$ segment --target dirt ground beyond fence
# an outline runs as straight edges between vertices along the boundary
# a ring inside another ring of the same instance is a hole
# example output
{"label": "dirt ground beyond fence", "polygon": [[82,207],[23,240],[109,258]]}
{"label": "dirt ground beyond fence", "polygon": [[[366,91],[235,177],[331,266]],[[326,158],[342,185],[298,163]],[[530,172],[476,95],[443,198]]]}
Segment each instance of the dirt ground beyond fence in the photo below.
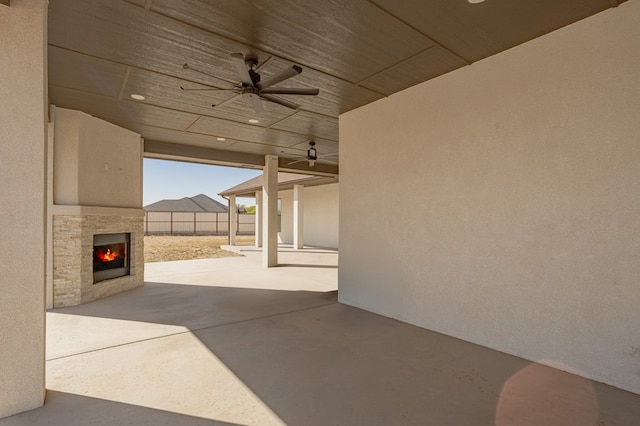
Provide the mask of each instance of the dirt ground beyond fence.
{"label": "dirt ground beyond fence", "polygon": [[[221,249],[220,246],[228,244],[228,236],[144,236],[144,257],[145,263],[181,260],[202,259],[241,256],[238,254]],[[253,236],[236,236],[237,245],[253,245],[255,240]]]}

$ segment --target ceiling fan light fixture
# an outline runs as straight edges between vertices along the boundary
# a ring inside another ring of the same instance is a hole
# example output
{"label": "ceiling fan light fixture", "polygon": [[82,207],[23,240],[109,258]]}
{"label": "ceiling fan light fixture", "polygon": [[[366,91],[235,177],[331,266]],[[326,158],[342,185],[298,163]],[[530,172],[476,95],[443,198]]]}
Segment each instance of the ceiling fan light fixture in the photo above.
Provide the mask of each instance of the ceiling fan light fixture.
{"label": "ceiling fan light fixture", "polygon": [[317,160],[317,151],[312,145],[312,147],[308,149],[307,154],[310,161],[310,162],[313,161]]}
{"label": "ceiling fan light fixture", "polygon": [[[309,146],[306,157],[298,157],[299,159],[292,158],[293,161],[286,164],[289,165],[298,163],[303,162],[308,162],[308,167],[313,167],[317,161],[318,153],[315,147],[316,143],[315,141],[310,141]],[[279,152],[283,153],[286,151],[282,150]]]}
{"label": "ceiling fan light fixture", "polygon": [[483,2],[486,0],[469,0],[467,1],[471,4],[478,4]]}

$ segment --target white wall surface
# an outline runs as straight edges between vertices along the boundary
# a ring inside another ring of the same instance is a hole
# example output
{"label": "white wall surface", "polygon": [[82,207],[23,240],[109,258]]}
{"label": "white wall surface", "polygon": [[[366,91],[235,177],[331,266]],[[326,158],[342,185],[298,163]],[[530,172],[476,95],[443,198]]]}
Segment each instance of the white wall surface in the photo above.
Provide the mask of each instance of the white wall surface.
{"label": "white wall surface", "polygon": [[[338,248],[339,242],[339,183],[304,188],[304,246],[310,246],[328,248]],[[279,232],[279,242],[287,244],[293,244],[293,190],[279,191],[279,197],[282,201],[281,232]]]}
{"label": "white wall surface", "polygon": [[45,393],[44,362],[45,354],[45,241],[46,176],[45,172],[47,127],[46,50],[47,1],[42,0],[11,0],[11,7],[0,5],[0,237],[4,249],[0,253],[0,418],[43,405]]}
{"label": "white wall surface", "polygon": [[339,301],[526,358],[566,369],[640,394],[640,0],[631,0],[615,8],[498,55],[340,116],[341,183]]}
{"label": "white wall surface", "polygon": [[304,238],[305,244],[317,247],[334,248],[338,248],[339,242],[339,183],[310,187],[304,189]]}
{"label": "white wall surface", "polygon": [[281,206],[280,229],[278,233],[278,243],[291,244],[293,243],[293,190],[286,190],[284,191],[279,191],[278,196]]}
{"label": "white wall surface", "polygon": [[140,135],[82,112],[61,108],[55,108],[54,164],[54,204],[61,205],[101,206],[108,207],[142,208],[142,143]]}

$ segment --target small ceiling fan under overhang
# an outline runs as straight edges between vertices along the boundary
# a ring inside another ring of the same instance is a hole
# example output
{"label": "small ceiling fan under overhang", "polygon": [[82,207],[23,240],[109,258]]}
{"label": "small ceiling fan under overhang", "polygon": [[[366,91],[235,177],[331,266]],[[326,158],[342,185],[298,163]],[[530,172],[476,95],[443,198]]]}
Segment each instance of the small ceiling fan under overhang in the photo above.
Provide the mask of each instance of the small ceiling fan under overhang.
{"label": "small ceiling fan under overhang", "polygon": [[[302,162],[308,162],[309,167],[313,167],[318,159],[318,153],[315,147],[316,143],[314,141],[310,141],[309,144],[310,147],[307,151],[307,157],[301,157],[291,158],[292,162],[287,163],[287,165],[290,165]],[[337,161],[326,159],[338,155],[336,152],[332,154],[324,154],[322,160],[322,161],[334,164],[337,164]]]}
{"label": "small ceiling fan under overhang", "polygon": [[[258,64],[257,59],[250,57],[246,57],[241,53],[232,53],[230,56],[240,80],[238,84],[231,89],[186,89],[181,86],[181,90],[231,90],[245,98],[249,98],[256,113],[260,113],[264,111],[261,100],[269,101],[293,109],[297,109],[301,106],[284,98],[274,95],[319,95],[319,89],[315,88],[283,88],[271,87],[277,84],[301,73],[302,69],[299,65],[294,65],[281,72],[262,80],[261,75],[255,69]],[[203,74],[210,75],[191,67],[187,64],[184,64],[183,69],[190,69]]]}

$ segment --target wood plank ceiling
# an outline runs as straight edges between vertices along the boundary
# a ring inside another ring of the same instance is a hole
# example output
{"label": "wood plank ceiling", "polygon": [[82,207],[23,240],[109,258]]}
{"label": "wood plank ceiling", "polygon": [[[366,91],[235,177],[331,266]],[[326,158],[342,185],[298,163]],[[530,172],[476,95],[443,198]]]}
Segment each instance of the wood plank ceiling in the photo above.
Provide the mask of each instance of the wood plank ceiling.
{"label": "wood plank ceiling", "polygon": [[[325,161],[323,154],[339,152],[338,115],[505,50],[612,7],[626,0],[490,0],[474,5],[465,0],[113,0],[49,0],[49,102],[59,107],[77,109],[139,133],[144,137],[147,156],[182,155],[238,164],[257,164],[266,153],[289,157],[305,156],[309,141],[316,141],[320,163],[309,169],[305,161],[291,167],[337,173],[337,167]],[[286,87],[320,88],[319,96],[281,96],[301,105],[296,111],[271,102],[263,102],[264,112],[256,115],[249,100],[230,91],[183,91],[179,87],[231,89],[239,80],[229,54],[236,52],[257,57],[263,79],[297,63],[304,72],[280,84]],[[146,97],[141,101],[132,99],[132,93]],[[259,120],[259,124],[249,124],[251,117]],[[282,167],[292,161],[282,160]]]}

